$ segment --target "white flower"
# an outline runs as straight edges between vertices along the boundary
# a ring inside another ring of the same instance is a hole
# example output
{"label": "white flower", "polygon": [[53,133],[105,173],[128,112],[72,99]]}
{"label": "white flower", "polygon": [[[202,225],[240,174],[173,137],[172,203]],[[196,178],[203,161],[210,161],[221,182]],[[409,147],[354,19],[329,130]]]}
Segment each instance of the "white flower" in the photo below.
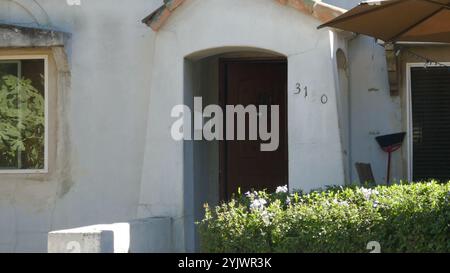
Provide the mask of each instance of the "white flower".
{"label": "white flower", "polygon": [[266,226],[269,226],[271,223],[271,219],[270,219],[272,215],[271,214],[266,211],[268,210],[264,210],[261,214],[262,218],[263,221]]}
{"label": "white flower", "polygon": [[286,205],[290,205],[291,204],[291,200],[288,196],[286,200]]}
{"label": "white flower", "polygon": [[360,190],[363,195],[364,195],[365,199],[369,200],[372,196],[373,195],[379,195],[379,191],[370,189],[362,188]]}
{"label": "white flower", "polygon": [[264,209],[264,208],[267,203],[267,201],[266,200],[261,198],[262,199],[255,199],[250,206],[251,209],[257,210]]}
{"label": "white flower", "polygon": [[361,188],[361,191],[364,196],[365,199],[370,199],[371,194],[371,190],[369,189]]}
{"label": "white flower", "polygon": [[258,192],[254,191],[256,192],[252,192],[248,191],[249,192],[245,193],[246,197],[252,199],[258,196]]}
{"label": "white flower", "polygon": [[276,193],[287,193],[288,191],[288,186],[286,185],[287,186],[279,187],[277,188]]}
{"label": "white flower", "polygon": [[378,201],[374,201],[373,206],[374,208],[378,208],[379,204],[379,202]]}
{"label": "white flower", "polygon": [[349,205],[350,204],[346,201],[340,201],[336,199],[332,200],[334,201],[334,203],[340,206],[344,206],[348,207]]}

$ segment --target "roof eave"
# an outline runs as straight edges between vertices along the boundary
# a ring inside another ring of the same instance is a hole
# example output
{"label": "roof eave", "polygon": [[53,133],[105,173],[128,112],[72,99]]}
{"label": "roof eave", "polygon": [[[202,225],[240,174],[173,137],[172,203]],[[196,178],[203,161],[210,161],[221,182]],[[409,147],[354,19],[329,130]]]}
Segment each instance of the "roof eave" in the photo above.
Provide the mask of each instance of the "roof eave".
{"label": "roof eave", "polygon": [[[342,9],[335,6],[318,1],[312,0],[274,0],[283,5],[287,5],[313,17],[323,23],[327,22],[345,13],[346,9]],[[152,28],[155,32],[159,30],[165,23],[173,13],[175,9],[185,2],[185,0],[165,0],[164,4],[153,12],[148,16],[141,21]]]}

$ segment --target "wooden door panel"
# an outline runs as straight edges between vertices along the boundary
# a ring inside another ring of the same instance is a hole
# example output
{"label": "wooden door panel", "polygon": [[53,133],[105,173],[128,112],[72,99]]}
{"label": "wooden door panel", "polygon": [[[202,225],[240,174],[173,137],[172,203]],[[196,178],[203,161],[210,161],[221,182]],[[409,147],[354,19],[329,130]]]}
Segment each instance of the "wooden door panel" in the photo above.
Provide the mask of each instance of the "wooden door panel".
{"label": "wooden door panel", "polygon": [[[254,189],[258,190],[267,189],[273,191],[279,186],[288,185],[287,112],[287,62],[230,62],[222,66],[224,83],[222,90],[226,93],[221,96],[225,99],[224,105],[241,105],[245,106],[252,105],[280,105],[280,138],[278,151],[270,152],[261,152],[262,140],[252,141],[226,141],[222,150],[225,155],[220,157],[225,159],[225,164],[221,164],[223,169],[220,171],[225,174],[221,180],[221,187],[224,187],[225,199],[229,199],[240,187],[243,192]],[[248,131],[248,117],[245,125]],[[269,115],[269,131],[271,118]],[[248,140],[248,132],[246,138]]]}

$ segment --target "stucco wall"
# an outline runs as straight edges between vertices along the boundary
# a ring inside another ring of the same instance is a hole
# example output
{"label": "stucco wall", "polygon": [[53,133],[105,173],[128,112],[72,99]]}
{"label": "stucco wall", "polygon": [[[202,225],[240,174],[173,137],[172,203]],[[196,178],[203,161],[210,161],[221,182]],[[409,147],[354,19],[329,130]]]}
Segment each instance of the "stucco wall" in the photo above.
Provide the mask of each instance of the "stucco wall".
{"label": "stucco wall", "polygon": [[[391,97],[389,87],[386,68],[385,48],[377,44],[373,38],[363,36],[358,36],[349,42],[349,54],[351,86],[351,139],[352,181],[358,181],[358,175],[355,168],[355,163],[371,163],[375,178],[378,184],[386,183],[387,159],[387,154],[382,151],[375,139],[377,136],[401,132],[403,131],[402,121],[401,100],[399,96],[395,96]],[[406,179],[404,167],[402,163],[402,152],[400,151],[393,154],[392,163],[392,181],[402,179]],[[405,144],[402,149],[406,148]]]}
{"label": "stucco wall", "polygon": [[[386,61],[384,48],[376,44],[374,39],[361,35],[352,38],[349,37],[347,58],[350,83],[350,119],[349,124],[350,128],[349,167],[349,181],[354,182],[360,182],[355,167],[355,163],[371,163],[377,183],[386,183],[387,156],[379,147],[374,138],[381,135],[400,132],[406,130],[402,122],[405,117],[402,113],[402,99],[398,96],[394,97],[390,96],[386,67]],[[392,180],[408,179],[405,163],[407,159],[405,144],[401,150],[393,155],[392,164]],[[348,9],[357,5],[362,1],[356,0],[326,0],[327,3]]]}
{"label": "stucco wall", "polygon": [[[185,228],[186,216],[191,212],[184,210],[195,205],[186,205],[192,198],[193,179],[186,176],[186,155],[182,152],[187,150],[192,152],[192,148],[175,141],[170,137],[170,126],[176,120],[170,117],[170,111],[176,104],[184,104],[186,92],[194,93],[191,88],[185,89],[186,75],[192,74],[191,69],[186,70],[185,57],[206,50],[205,57],[222,53],[234,47],[254,49],[266,49],[286,56],[288,60],[289,156],[289,175],[291,188],[309,190],[327,185],[344,183],[342,152],[337,114],[336,93],[336,84],[334,77],[333,51],[328,30],[316,31],[318,21],[293,9],[271,0],[245,1],[235,0],[212,0],[208,1],[192,0],[183,4],[157,34],[155,44],[156,52],[152,77],[148,121],[147,143],[142,176],[139,216],[144,217],[171,215],[174,219],[176,249],[180,251],[191,248],[185,243],[187,232]],[[308,87],[308,98],[294,94],[297,82]],[[321,98],[325,95],[328,99],[326,104],[322,104]],[[277,18],[270,21],[266,18]]]}
{"label": "stucco wall", "polygon": [[[155,34],[139,21],[160,5],[160,1],[136,0],[131,1],[109,0],[81,1],[82,6],[68,6],[64,0],[0,0],[0,22],[4,23],[51,28],[71,33],[73,38],[67,48],[72,76],[71,94],[58,94],[68,96],[66,105],[57,105],[68,111],[66,124],[70,133],[69,153],[63,154],[70,157],[71,172],[41,179],[21,175],[9,176],[0,174],[0,252],[46,252],[47,231],[103,223],[125,221],[135,218],[139,194],[144,142],[146,133],[149,81],[153,54],[152,45]],[[58,134],[63,130],[58,126]],[[55,141],[49,145],[57,146]]]}
{"label": "stucco wall", "polygon": [[[56,135],[70,134],[67,151],[62,155],[69,158],[70,166],[68,171],[57,170],[58,174],[51,179],[33,179],[23,176],[0,176],[0,252],[46,252],[47,231],[104,223],[128,221],[137,217],[166,216],[174,217],[173,241],[177,251],[192,249],[192,243],[186,242],[185,216],[193,216],[201,196],[194,197],[195,175],[202,177],[203,183],[215,176],[216,171],[212,164],[202,172],[198,171],[199,165],[185,159],[198,155],[200,163],[214,157],[214,145],[198,144],[198,152],[170,139],[170,127],[174,120],[169,116],[173,105],[184,103],[187,95],[185,56],[201,51],[205,57],[222,53],[235,47],[247,47],[271,50],[287,56],[289,68],[289,171],[291,188],[307,190],[325,185],[344,183],[342,133],[339,129],[338,102],[341,95],[335,54],[338,47],[345,51],[349,63],[351,107],[351,178],[357,180],[353,164],[358,161],[372,163],[377,180],[384,181],[386,156],[378,148],[374,138],[377,133],[388,133],[402,129],[400,99],[390,97],[385,69],[384,51],[367,38],[361,37],[351,40],[348,50],[342,37],[335,35],[331,37],[328,30],[316,31],[318,21],[293,9],[271,0],[190,0],[182,5],[157,34],[139,21],[161,4],[161,0],[81,0],[81,6],[69,6],[63,0],[0,0],[0,23],[17,23],[29,26],[40,26],[72,33],[72,38],[66,48],[70,65],[72,82],[69,94],[65,94],[65,105],[57,105],[67,112],[67,128],[57,127]],[[293,94],[297,83],[308,86],[308,98]],[[402,171],[399,152],[394,161],[394,177],[400,177]],[[358,1],[326,1],[348,9]],[[328,97],[327,105],[320,102],[323,95]],[[210,200],[214,200],[211,187],[207,195]],[[217,47],[216,51],[203,51]]]}
{"label": "stucco wall", "polygon": [[[193,202],[185,201],[185,216],[188,222],[193,223],[202,219],[204,209],[203,206],[206,203],[213,205],[218,204],[219,182],[219,147],[217,141],[210,142],[206,141],[184,141],[184,174],[185,179],[184,192],[185,196],[189,196]],[[218,104],[218,60],[215,56],[198,61],[190,60],[185,60],[185,71],[186,71],[184,84],[185,88],[185,103],[193,110],[193,97],[202,97],[204,105]],[[186,223],[188,245],[195,246],[196,236],[194,227]],[[191,247],[190,252],[195,250]]]}

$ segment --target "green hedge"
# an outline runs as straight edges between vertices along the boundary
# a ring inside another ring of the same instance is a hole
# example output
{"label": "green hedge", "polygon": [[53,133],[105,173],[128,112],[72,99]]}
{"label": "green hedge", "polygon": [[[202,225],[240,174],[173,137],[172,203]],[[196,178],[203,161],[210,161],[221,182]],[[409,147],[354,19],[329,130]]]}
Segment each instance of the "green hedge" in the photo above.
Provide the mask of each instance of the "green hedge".
{"label": "green hedge", "polygon": [[347,187],[331,188],[306,194],[297,193],[289,194],[281,187],[277,193],[255,192],[243,195],[228,203],[212,209],[207,206],[205,218],[199,224],[201,244],[203,252],[222,253],[364,253],[370,252],[367,248],[368,243],[374,241],[381,245],[381,252],[385,253],[450,252],[450,232],[449,228],[450,218],[450,183],[442,184],[436,182],[396,185],[388,187],[380,186],[373,188]]}

